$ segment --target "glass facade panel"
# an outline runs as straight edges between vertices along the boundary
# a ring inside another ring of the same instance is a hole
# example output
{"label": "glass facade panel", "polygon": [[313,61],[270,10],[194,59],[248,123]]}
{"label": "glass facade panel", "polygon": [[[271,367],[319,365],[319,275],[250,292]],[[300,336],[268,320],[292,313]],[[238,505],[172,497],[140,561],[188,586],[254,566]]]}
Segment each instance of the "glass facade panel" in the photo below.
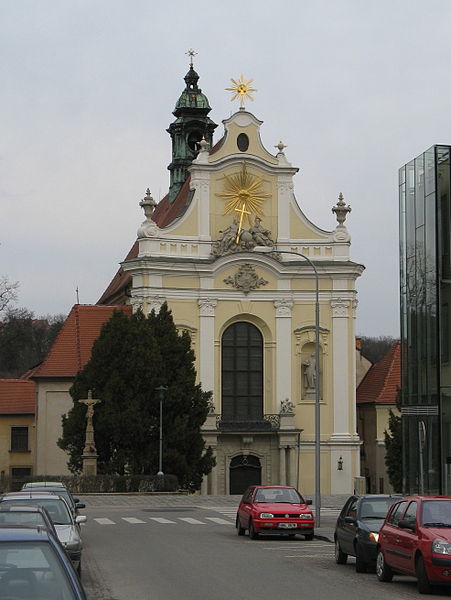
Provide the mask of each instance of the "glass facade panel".
{"label": "glass facade panel", "polygon": [[400,267],[401,287],[400,291],[402,355],[401,364],[403,443],[404,491],[408,493],[451,493],[451,449],[450,445],[451,383],[451,371],[449,363],[449,342],[450,326],[449,305],[451,301],[450,224],[450,147],[435,146],[402,168],[399,175],[400,241]]}

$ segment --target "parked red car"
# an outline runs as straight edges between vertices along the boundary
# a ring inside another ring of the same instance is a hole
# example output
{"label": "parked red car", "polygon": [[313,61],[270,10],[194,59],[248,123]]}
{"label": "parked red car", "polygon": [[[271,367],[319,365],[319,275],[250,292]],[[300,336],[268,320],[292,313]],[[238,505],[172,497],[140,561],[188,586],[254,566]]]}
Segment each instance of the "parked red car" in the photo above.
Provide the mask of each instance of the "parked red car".
{"label": "parked red car", "polygon": [[294,537],[296,533],[300,533],[308,540],[312,540],[314,535],[314,516],[308,507],[312,500],[304,500],[295,488],[288,486],[253,485],[245,491],[239,506],[236,519],[236,526],[238,535],[243,535],[248,528],[250,539],[256,539],[260,533],[267,534],[274,533]]}
{"label": "parked red car", "polygon": [[412,496],[403,498],[391,507],[381,528],[379,534],[376,572],[379,580],[385,582],[391,581],[394,574],[398,573],[416,576],[418,581],[418,589],[420,593],[429,593],[432,585],[451,585],[451,496]]}

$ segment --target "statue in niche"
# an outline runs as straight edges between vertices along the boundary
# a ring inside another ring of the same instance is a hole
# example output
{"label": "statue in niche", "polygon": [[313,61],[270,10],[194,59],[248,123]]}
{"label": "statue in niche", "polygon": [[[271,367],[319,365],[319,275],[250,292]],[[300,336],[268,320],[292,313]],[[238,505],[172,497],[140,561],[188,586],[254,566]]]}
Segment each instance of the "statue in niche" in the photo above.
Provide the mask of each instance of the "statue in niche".
{"label": "statue in niche", "polygon": [[302,362],[304,382],[304,387],[307,392],[315,390],[316,386],[316,358],[314,353],[312,353],[309,359],[305,360]]}

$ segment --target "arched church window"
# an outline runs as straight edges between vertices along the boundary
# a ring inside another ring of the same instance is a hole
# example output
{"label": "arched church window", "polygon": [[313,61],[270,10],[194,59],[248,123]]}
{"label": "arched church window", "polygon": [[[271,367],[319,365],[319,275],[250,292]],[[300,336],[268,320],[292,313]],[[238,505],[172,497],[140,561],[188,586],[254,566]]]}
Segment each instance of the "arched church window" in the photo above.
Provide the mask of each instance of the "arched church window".
{"label": "arched church window", "polygon": [[246,152],[249,146],[249,140],[248,136],[244,133],[240,133],[237,138],[237,145],[240,151],[242,152]]}
{"label": "arched church window", "polygon": [[223,334],[221,347],[222,363],[222,421],[254,421],[263,419],[263,338],[257,327],[247,322],[237,322],[228,327]]}

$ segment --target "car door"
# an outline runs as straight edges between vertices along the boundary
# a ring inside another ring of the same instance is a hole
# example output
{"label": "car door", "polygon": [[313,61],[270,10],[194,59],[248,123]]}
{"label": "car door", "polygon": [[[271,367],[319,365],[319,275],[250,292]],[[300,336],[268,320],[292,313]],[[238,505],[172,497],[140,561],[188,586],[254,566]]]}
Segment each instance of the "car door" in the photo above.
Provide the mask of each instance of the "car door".
{"label": "car door", "polygon": [[395,569],[400,568],[399,550],[399,530],[398,523],[406,508],[408,503],[407,501],[401,501],[394,505],[386,521],[381,530],[381,539],[380,540],[384,550],[385,559],[389,566]]}
{"label": "car door", "polygon": [[414,529],[401,528],[398,521],[397,543],[398,549],[397,555],[399,568],[407,572],[415,573],[415,551],[418,541],[418,530],[416,524],[416,520],[418,509],[418,505],[416,501],[411,501],[408,505],[406,510],[401,518],[405,521],[411,521],[414,525]]}
{"label": "car door", "polygon": [[340,528],[340,546],[343,553],[354,555],[354,541],[356,533],[357,523],[356,519],[357,513],[357,506],[358,498],[354,496],[349,499],[349,500],[343,512],[343,517]]}
{"label": "car door", "polygon": [[249,520],[251,516],[252,510],[252,498],[255,491],[255,487],[251,487],[246,490],[243,497],[240,508],[240,513],[241,523],[244,528],[248,528],[249,524]]}

